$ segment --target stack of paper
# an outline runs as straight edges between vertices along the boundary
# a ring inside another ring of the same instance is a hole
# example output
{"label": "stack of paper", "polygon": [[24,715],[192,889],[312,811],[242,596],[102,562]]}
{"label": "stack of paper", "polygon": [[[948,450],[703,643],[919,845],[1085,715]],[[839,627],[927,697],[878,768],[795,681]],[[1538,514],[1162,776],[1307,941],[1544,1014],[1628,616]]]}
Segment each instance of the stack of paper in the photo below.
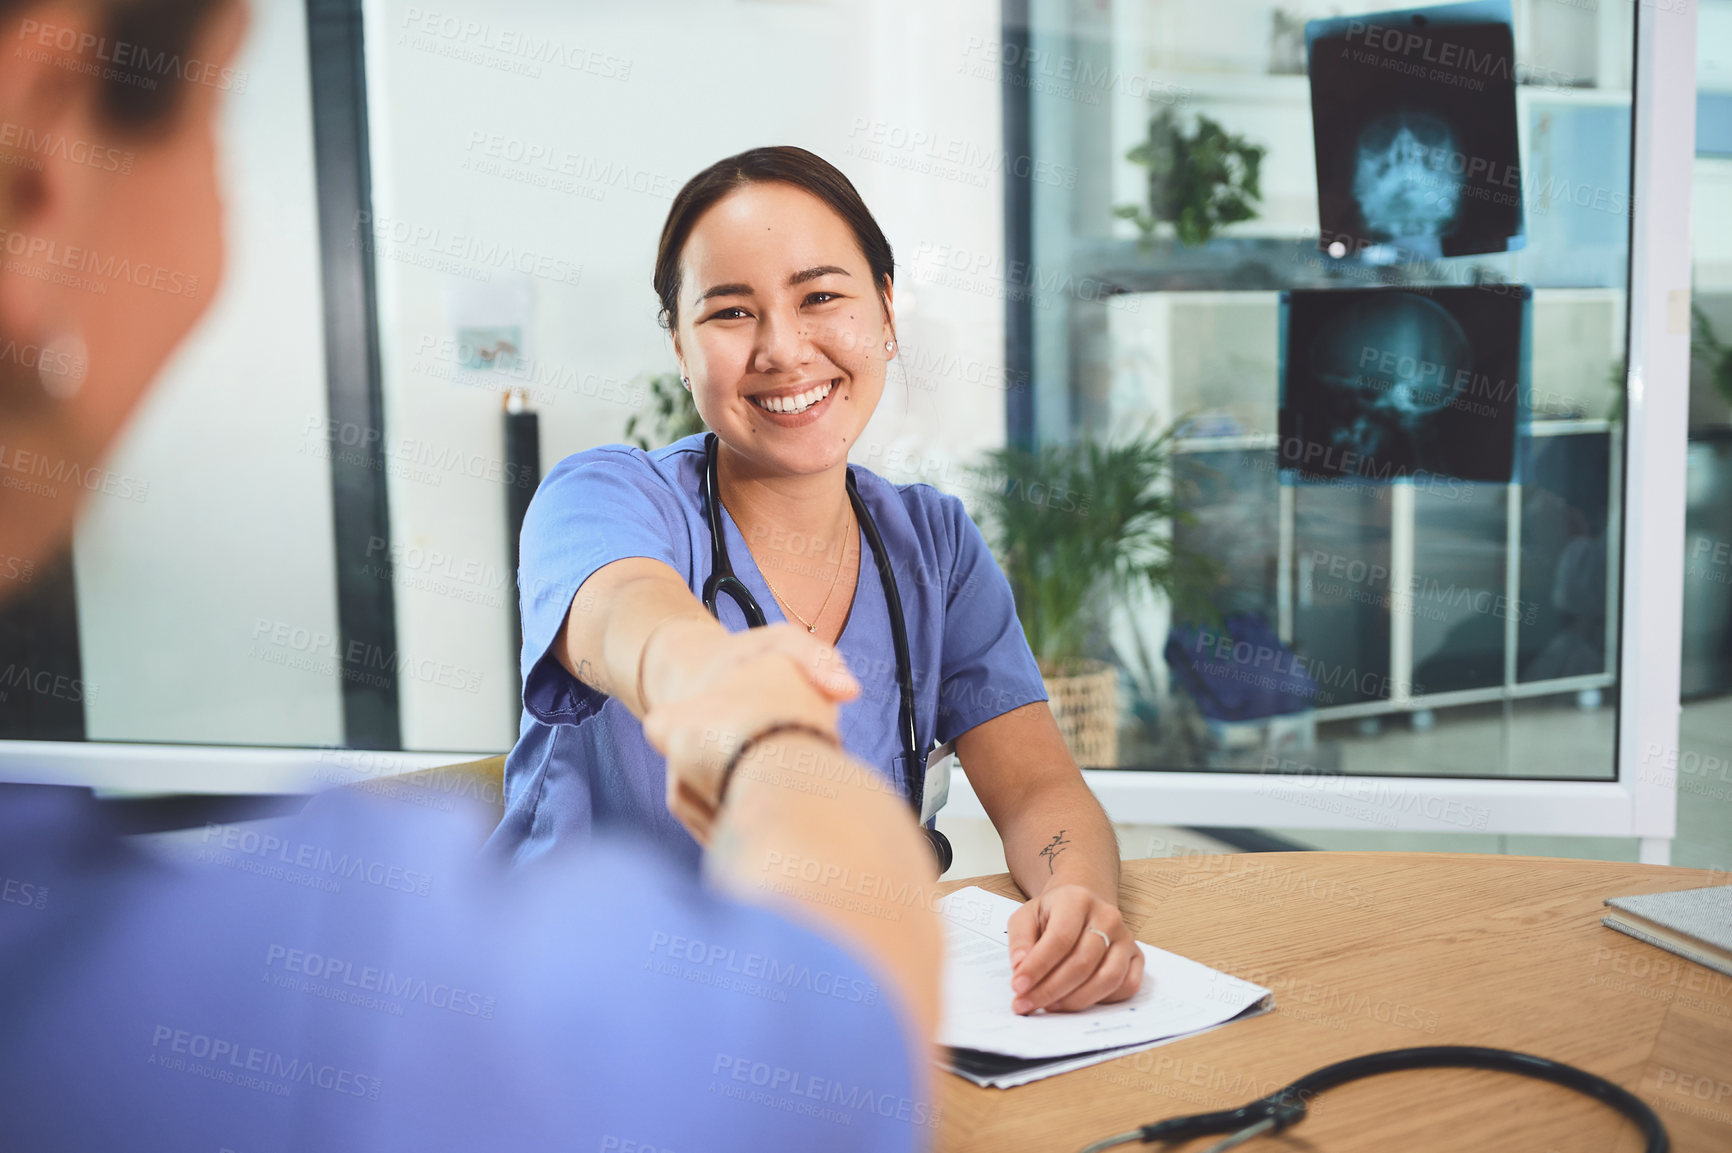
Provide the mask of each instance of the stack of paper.
{"label": "stack of paper", "polygon": [[982,1086],[1007,1088],[1193,1035],[1236,1019],[1256,1015],[1274,1007],[1270,990],[1177,955],[1139,942],[1146,962],[1140,991],[1128,1000],[1075,1013],[1013,1013],[1007,922],[1020,903],[971,886],[950,894],[939,902],[947,939],[939,1042],[949,1050],[945,1067]]}

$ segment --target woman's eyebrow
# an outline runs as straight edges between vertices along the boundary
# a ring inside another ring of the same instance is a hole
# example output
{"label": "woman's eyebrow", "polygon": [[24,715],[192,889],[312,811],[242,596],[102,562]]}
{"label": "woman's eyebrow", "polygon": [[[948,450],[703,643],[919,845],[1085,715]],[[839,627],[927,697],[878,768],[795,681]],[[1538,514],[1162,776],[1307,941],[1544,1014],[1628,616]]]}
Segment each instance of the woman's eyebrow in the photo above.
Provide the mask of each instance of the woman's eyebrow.
{"label": "woman's eyebrow", "polygon": [[[792,274],[786,283],[791,287],[828,275],[851,276],[847,270],[838,266],[817,266]],[[749,285],[741,283],[732,283],[714,286],[705,291],[698,299],[699,303],[721,296],[751,296],[755,294]]]}
{"label": "woman's eyebrow", "polygon": [[787,282],[789,286],[795,286],[820,277],[834,274],[846,276],[850,275],[846,269],[836,266],[817,266],[793,274]]}
{"label": "woman's eyebrow", "polygon": [[736,295],[741,296],[750,296],[754,293],[749,285],[738,283],[713,286],[704,292],[698,299],[699,304],[715,297]]}

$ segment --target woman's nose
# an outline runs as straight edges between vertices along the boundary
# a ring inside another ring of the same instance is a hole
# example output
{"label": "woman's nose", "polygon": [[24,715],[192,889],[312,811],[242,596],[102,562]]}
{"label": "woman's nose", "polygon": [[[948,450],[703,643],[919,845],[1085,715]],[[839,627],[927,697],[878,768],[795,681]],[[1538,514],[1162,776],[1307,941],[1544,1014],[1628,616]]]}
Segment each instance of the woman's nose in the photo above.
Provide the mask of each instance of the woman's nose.
{"label": "woman's nose", "polygon": [[752,368],[755,372],[767,374],[783,371],[812,360],[812,346],[807,322],[797,315],[786,315],[774,310],[767,312],[759,326],[757,346],[754,351]]}

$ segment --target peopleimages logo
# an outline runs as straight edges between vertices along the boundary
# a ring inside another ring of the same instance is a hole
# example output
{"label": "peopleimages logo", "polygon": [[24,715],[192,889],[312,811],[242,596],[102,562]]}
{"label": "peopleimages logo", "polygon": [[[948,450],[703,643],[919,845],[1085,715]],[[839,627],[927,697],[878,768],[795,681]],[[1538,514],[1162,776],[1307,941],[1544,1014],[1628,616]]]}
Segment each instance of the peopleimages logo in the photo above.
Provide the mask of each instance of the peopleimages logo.
{"label": "peopleimages logo", "polygon": [[1334,698],[1323,690],[1346,689],[1372,699],[1397,695],[1420,695],[1424,688],[1371,671],[1363,672],[1345,664],[1331,664],[1321,658],[1302,656],[1285,648],[1259,644],[1199,628],[1192,652],[1203,656],[1202,669],[1210,676],[1228,677],[1328,703]]}
{"label": "peopleimages logo", "polygon": [[345,987],[349,991],[378,994],[387,998],[419,1002],[430,1007],[484,1019],[493,1019],[496,1005],[495,998],[447,984],[405,975],[321,953],[272,944],[267,947],[266,967]]}
{"label": "peopleimages logo", "polygon": [[63,133],[39,132],[33,127],[6,121],[0,123],[0,148],[21,151],[34,159],[47,158],[62,159],[101,170],[126,174],[132,172],[135,156],[133,152],[67,136]]}
{"label": "peopleimages logo", "polygon": [[145,261],[135,262],[126,258],[17,231],[0,229],[0,250],[17,260],[8,261],[8,271],[41,279],[54,279],[46,273],[57,269],[60,275],[74,278],[67,286],[106,295],[106,282],[121,283],[162,292],[168,295],[194,297],[198,293],[200,278]]}
{"label": "peopleimages logo", "polygon": [[[807,1102],[819,1102],[859,1113],[867,1113],[934,1128],[939,1124],[940,1110],[927,1103],[876,1091],[745,1057],[717,1054],[711,1073],[765,1091],[762,1104],[794,1111]],[[852,1123],[852,1115],[843,1114],[830,1118],[844,1124]],[[732,1097],[724,1083],[722,1089],[712,1088]],[[778,1100],[775,1094],[786,1094],[785,1098]]]}
{"label": "peopleimages logo", "polygon": [[511,272],[571,285],[581,283],[583,266],[563,257],[467,233],[452,232],[442,227],[362,210],[356,213],[355,224],[359,240],[370,251],[419,263],[417,256],[429,259],[448,258],[487,281],[493,271]]}
{"label": "peopleimages logo", "polygon": [[149,482],[113,472],[102,466],[82,466],[75,461],[51,458],[41,453],[24,450],[0,442],[0,486],[49,498],[58,496],[60,483],[68,483],[89,491],[141,503],[148,497]]}
{"label": "peopleimages logo", "polygon": [[82,29],[24,18],[16,37],[28,46],[17,50],[38,61],[43,54],[34,49],[52,49],[81,56],[90,55],[99,63],[56,62],[68,69],[150,90],[157,88],[157,78],[172,78],[244,94],[248,79],[247,72],[215,64],[122,40],[111,40]]}
{"label": "peopleimages logo", "polygon": [[265,662],[376,687],[387,687],[397,678],[406,677],[429,684],[473,694],[479,692],[484,678],[480,671],[429,656],[410,654],[352,638],[342,639],[329,632],[263,617],[256,619],[247,655]]}
{"label": "peopleimages logo", "polygon": [[849,154],[985,187],[984,173],[995,171],[1003,175],[1067,189],[1075,189],[1079,172],[1075,166],[1063,165],[1025,155],[1008,153],[1002,148],[948,135],[861,116],[851,121]]}
{"label": "peopleimages logo", "polygon": [[421,50],[445,48],[459,51],[439,51],[440,54],[484,64],[485,59],[472,53],[493,53],[534,77],[541,75],[538,65],[549,64],[602,79],[628,82],[634,61],[591,48],[451,14],[410,5],[401,22],[406,34],[415,38],[403,45]]}
{"label": "peopleimages logo", "polygon": [[5,700],[9,689],[18,689],[39,696],[63,700],[71,703],[94,702],[97,694],[97,686],[78,678],[12,662],[0,669],[0,701]]}
{"label": "peopleimages logo", "polygon": [[845,977],[803,964],[783,963],[765,954],[739,951],[729,946],[658,931],[652,933],[649,951],[653,955],[721,971],[782,989],[802,989],[819,995],[870,1006],[877,1003],[879,991],[877,984],[857,978]]}
{"label": "peopleimages logo", "polygon": [[[235,1081],[238,1073],[276,1079],[276,1084],[264,1083],[248,1086],[287,1095],[288,1086],[296,1083],[372,1100],[380,1097],[381,1079],[329,1064],[300,1060],[269,1049],[159,1024],[153,1030],[151,1063],[223,1081]],[[209,1065],[188,1065],[186,1057]]]}
{"label": "peopleimages logo", "polygon": [[45,908],[48,900],[48,890],[46,886],[10,877],[0,877],[0,902],[19,905],[39,909]]}
{"label": "peopleimages logo", "polygon": [[[395,864],[299,841],[290,840],[233,825],[206,824],[199,857],[221,864],[232,863],[217,856],[219,851],[304,871],[316,880],[357,879],[374,886],[424,897],[430,894],[431,875]],[[317,885],[327,891],[338,891],[328,885]]]}
{"label": "peopleimages logo", "polygon": [[1388,828],[1398,828],[1401,816],[1470,829],[1487,829],[1491,809],[1421,790],[1388,778],[1350,775],[1271,755],[1264,758],[1259,793],[1294,804],[1355,817]]}

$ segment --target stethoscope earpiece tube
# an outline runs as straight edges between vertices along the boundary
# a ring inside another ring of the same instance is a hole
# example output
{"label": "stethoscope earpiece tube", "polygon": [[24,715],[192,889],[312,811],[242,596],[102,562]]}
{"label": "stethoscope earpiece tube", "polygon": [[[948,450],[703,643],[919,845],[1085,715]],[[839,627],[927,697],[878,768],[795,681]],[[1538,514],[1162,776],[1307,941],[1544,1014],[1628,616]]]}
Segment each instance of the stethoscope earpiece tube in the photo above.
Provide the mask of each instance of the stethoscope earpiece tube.
{"label": "stethoscope earpiece tube", "polygon": [[[903,608],[893,570],[875,522],[857,488],[852,468],[846,470],[846,491],[875,559],[890,616],[900,692],[898,718],[909,799],[918,820],[923,808],[926,759],[918,750],[911,651]],[[719,594],[725,592],[741,611],[750,627],[763,627],[768,621],[751,590],[735,574],[728,558],[721,519],[717,465],[718,436],[710,431],[705,437],[702,501],[711,537],[711,572],[704,585],[702,599],[706,609],[719,620]],[[933,827],[923,829],[938,861],[940,874],[948,870],[953,857],[949,841]]]}
{"label": "stethoscope earpiece tube", "polygon": [[706,458],[703,499],[712,543],[711,575],[706,580],[702,596],[703,603],[712,616],[719,620],[719,593],[726,592],[746,618],[748,627],[761,627],[768,623],[755,597],[733,571],[728,559],[722,531],[717,473],[716,435],[712,432],[706,435]]}
{"label": "stethoscope earpiece tube", "polygon": [[933,827],[924,827],[923,831],[935,856],[940,877],[949,870],[953,862],[953,848],[945,835]]}
{"label": "stethoscope earpiece tube", "polygon": [[922,805],[926,760],[918,751],[911,655],[904,613],[893,571],[875,522],[860,495],[851,468],[846,472],[846,488],[862,530],[874,555],[890,616],[893,646],[898,669],[899,695],[899,728],[905,753],[908,757],[908,781],[911,801],[918,812]]}
{"label": "stethoscope earpiece tube", "polygon": [[1272,1094],[1237,1109],[1167,1119],[1087,1146],[1082,1153],[1094,1153],[1123,1144],[1185,1141],[1222,1132],[1229,1135],[1202,1153],[1219,1153],[1265,1132],[1279,1132],[1305,1118],[1309,1100],[1323,1091],[1351,1081],[1378,1074],[1424,1068],[1451,1067],[1478,1068],[1544,1079],[1594,1098],[1624,1114],[1643,1131],[1647,1153],[1669,1153],[1669,1137],[1658,1115],[1642,1100],[1616,1084],[1568,1064],[1511,1050],[1466,1046],[1423,1046],[1361,1055],[1313,1071]]}

